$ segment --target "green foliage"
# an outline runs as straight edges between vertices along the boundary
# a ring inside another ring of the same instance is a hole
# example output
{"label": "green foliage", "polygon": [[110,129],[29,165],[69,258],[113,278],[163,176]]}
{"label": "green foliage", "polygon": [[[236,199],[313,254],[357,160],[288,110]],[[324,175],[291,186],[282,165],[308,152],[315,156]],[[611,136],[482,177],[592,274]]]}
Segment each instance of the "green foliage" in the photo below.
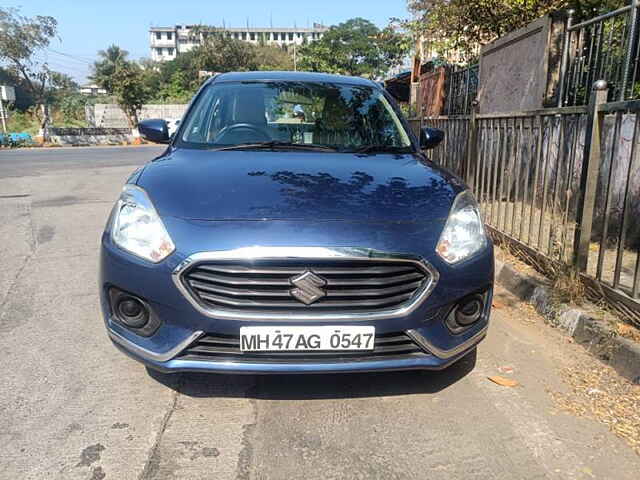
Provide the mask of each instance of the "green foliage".
{"label": "green foliage", "polygon": [[151,92],[149,86],[150,76],[138,63],[128,60],[128,52],[115,45],[111,45],[107,50],[97,52],[102,60],[94,63],[94,72],[91,78],[100,86],[106,89],[109,94],[113,95],[116,102],[124,112],[131,128],[135,128],[138,123],[138,111],[151,97]]}
{"label": "green foliage", "polygon": [[[85,107],[87,104],[87,98],[84,96],[76,92],[69,92],[61,96],[60,96],[56,103],[56,107],[55,112],[61,117],[58,119],[54,113],[54,125],[59,126],[65,126],[70,123],[83,122],[85,117]],[[65,125],[60,125],[60,121]]]}
{"label": "green foliage", "polygon": [[354,18],[329,29],[321,39],[303,46],[300,50],[300,68],[306,70],[377,78],[383,75],[391,68],[400,64],[409,51],[409,46],[405,37],[390,27],[381,30],[368,20],[361,18]]}
{"label": "green foliage", "polygon": [[174,71],[168,82],[163,83],[157,94],[154,98],[158,98],[162,103],[188,103],[188,102],[195,92],[191,85],[192,85],[191,79],[187,73],[183,71]]}
{"label": "green foliage", "polygon": [[192,58],[193,66],[198,70],[212,71],[216,72],[239,71],[258,70],[258,62],[255,50],[249,43],[234,39],[226,33],[217,30],[211,27],[200,26],[195,28],[191,31],[191,35],[196,36],[200,38],[200,45],[192,50]]}
{"label": "green foliage", "polygon": [[9,118],[7,124],[7,128],[9,132],[14,132],[18,133],[25,132],[33,136],[38,134],[39,124],[32,111],[27,111],[23,112],[19,111],[11,111],[9,114]]}
{"label": "green foliage", "polygon": [[[38,63],[34,59],[34,53],[48,46],[52,38],[56,37],[57,27],[57,21],[51,16],[36,16],[32,18],[21,16],[16,9],[10,9],[0,8],[0,61],[7,62],[13,76],[22,78],[21,87],[27,90],[36,105],[44,105],[50,93],[48,83],[51,73],[47,65]],[[45,108],[37,109],[43,127],[49,119]]]}
{"label": "green foliage", "polygon": [[510,32],[525,26],[534,20],[547,14],[560,10],[572,8],[576,10],[575,21],[581,21],[618,8],[627,4],[626,0],[479,0],[471,2],[464,0],[411,0],[409,6],[410,10],[417,15],[417,20],[400,22],[405,27],[413,32],[416,38],[421,37],[426,38],[432,48],[437,52],[444,55],[448,52],[456,52],[461,60],[472,61],[478,52],[478,47],[488,43]]}
{"label": "green foliage", "polygon": [[117,68],[111,78],[111,93],[113,94],[117,103],[125,113],[132,128],[136,127],[138,123],[138,112],[144,103],[146,103],[150,97],[150,93],[145,84],[143,70],[136,64],[131,62]]}
{"label": "green foliage", "polygon": [[144,68],[146,84],[151,93],[151,101],[162,103],[186,103],[196,92],[202,81],[198,76],[199,70],[217,72],[256,70],[292,70],[294,66],[292,54],[279,47],[263,44],[253,45],[230,37],[210,27],[201,26],[193,30],[192,35],[201,35],[201,45],[188,52],[182,53],[173,60],[167,62],[155,63],[147,60],[140,63]]}
{"label": "green foliage", "polygon": [[16,99],[13,105],[18,110],[23,111],[35,104],[35,100],[28,89],[23,78],[17,75],[15,71],[11,69],[7,69],[0,67],[0,85],[11,85],[15,87]]}
{"label": "green foliage", "polygon": [[255,52],[258,70],[271,71],[289,71],[294,69],[294,61],[291,53],[279,47],[270,45],[258,45],[253,47]]}
{"label": "green foliage", "polygon": [[118,69],[129,64],[128,56],[128,52],[113,44],[105,50],[100,50],[98,54],[101,60],[94,63],[91,79],[97,84],[106,89],[110,94],[114,88],[114,75]]}

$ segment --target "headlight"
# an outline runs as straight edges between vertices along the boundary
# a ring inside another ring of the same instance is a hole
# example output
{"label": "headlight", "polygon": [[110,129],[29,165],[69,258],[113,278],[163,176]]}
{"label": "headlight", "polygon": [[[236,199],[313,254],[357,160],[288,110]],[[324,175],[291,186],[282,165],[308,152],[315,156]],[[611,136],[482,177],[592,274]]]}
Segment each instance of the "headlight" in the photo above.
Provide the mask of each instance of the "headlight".
{"label": "headlight", "polygon": [[482,249],[487,245],[487,239],[484,227],[477,204],[471,192],[467,190],[458,195],[454,201],[448,218],[436,248],[437,253],[448,263],[452,264],[457,263],[470,257]]}
{"label": "headlight", "polygon": [[160,262],[174,251],[175,247],[153,205],[146,193],[143,189],[133,185],[125,185],[115,208],[112,229],[112,239],[119,247],[133,254],[155,263]]}

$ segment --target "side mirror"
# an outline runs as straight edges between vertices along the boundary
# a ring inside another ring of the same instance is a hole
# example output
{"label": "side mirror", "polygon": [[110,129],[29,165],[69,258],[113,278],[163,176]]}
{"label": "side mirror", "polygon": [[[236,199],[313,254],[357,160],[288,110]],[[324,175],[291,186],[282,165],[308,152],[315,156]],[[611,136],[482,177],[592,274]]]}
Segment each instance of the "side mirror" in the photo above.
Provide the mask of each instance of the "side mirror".
{"label": "side mirror", "polygon": [[148,119],[138,122],[138,128],[140,133],[143,138],[154,143],[169,143],[169,134],[167,122],[162,119]]}
{"label": "side mirror", "polygon": [[445,132],[439,129],[427,127],[422,127],[420,134],[420,145],[421,149],[430,149],[434,148],[440,144],[444,138]]}

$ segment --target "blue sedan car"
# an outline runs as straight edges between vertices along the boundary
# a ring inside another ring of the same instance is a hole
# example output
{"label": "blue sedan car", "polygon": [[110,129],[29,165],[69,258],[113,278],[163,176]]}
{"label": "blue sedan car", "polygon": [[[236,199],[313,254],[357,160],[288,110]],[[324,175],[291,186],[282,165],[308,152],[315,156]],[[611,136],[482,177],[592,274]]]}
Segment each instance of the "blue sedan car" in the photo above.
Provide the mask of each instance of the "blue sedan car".
{"label": "blue sedan car", "polygon": [[423,128],[419,139],[414,136],[392,98],[377,83],[364,79],[321,74],[282,72],[250,72],[219,74],[205,83],[193,99],[177,131],[170,137],[164,120],[141,121],[140,132],[146,139],[168,145],[164,153],[130,176],[110,216],[102,239],[100,280],[101,304],[108,335],[121,350],[152,368],[167,372],[196,371],[246,373],[311,373],[420,369],[441,369],[466,356],[486,334],[490,313],[494,270],[493,251],[472,194],[460,179],[431,163],[422,152],[442,141],[442,131]]}

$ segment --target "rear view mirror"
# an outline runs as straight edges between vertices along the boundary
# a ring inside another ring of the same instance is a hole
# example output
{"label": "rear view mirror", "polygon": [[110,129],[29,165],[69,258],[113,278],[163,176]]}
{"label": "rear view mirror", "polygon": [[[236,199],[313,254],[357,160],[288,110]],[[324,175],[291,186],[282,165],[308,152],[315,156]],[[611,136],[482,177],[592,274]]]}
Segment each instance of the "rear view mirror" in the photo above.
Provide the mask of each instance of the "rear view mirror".
{"label": "rear view mirror", "polygon": [[140,133],[143,138],[154,143],[169,143],[169,136],[168,125],[166,121],[162,119],[147,119],[139,122],[138,127]]}
{"label": "rear view mirror", "polygon": [[427,127],[423,127],[420,132],[420,145],[421,149],[430,149],[434,148],[440,144],[444,138],[445,132],[439,129]]}

